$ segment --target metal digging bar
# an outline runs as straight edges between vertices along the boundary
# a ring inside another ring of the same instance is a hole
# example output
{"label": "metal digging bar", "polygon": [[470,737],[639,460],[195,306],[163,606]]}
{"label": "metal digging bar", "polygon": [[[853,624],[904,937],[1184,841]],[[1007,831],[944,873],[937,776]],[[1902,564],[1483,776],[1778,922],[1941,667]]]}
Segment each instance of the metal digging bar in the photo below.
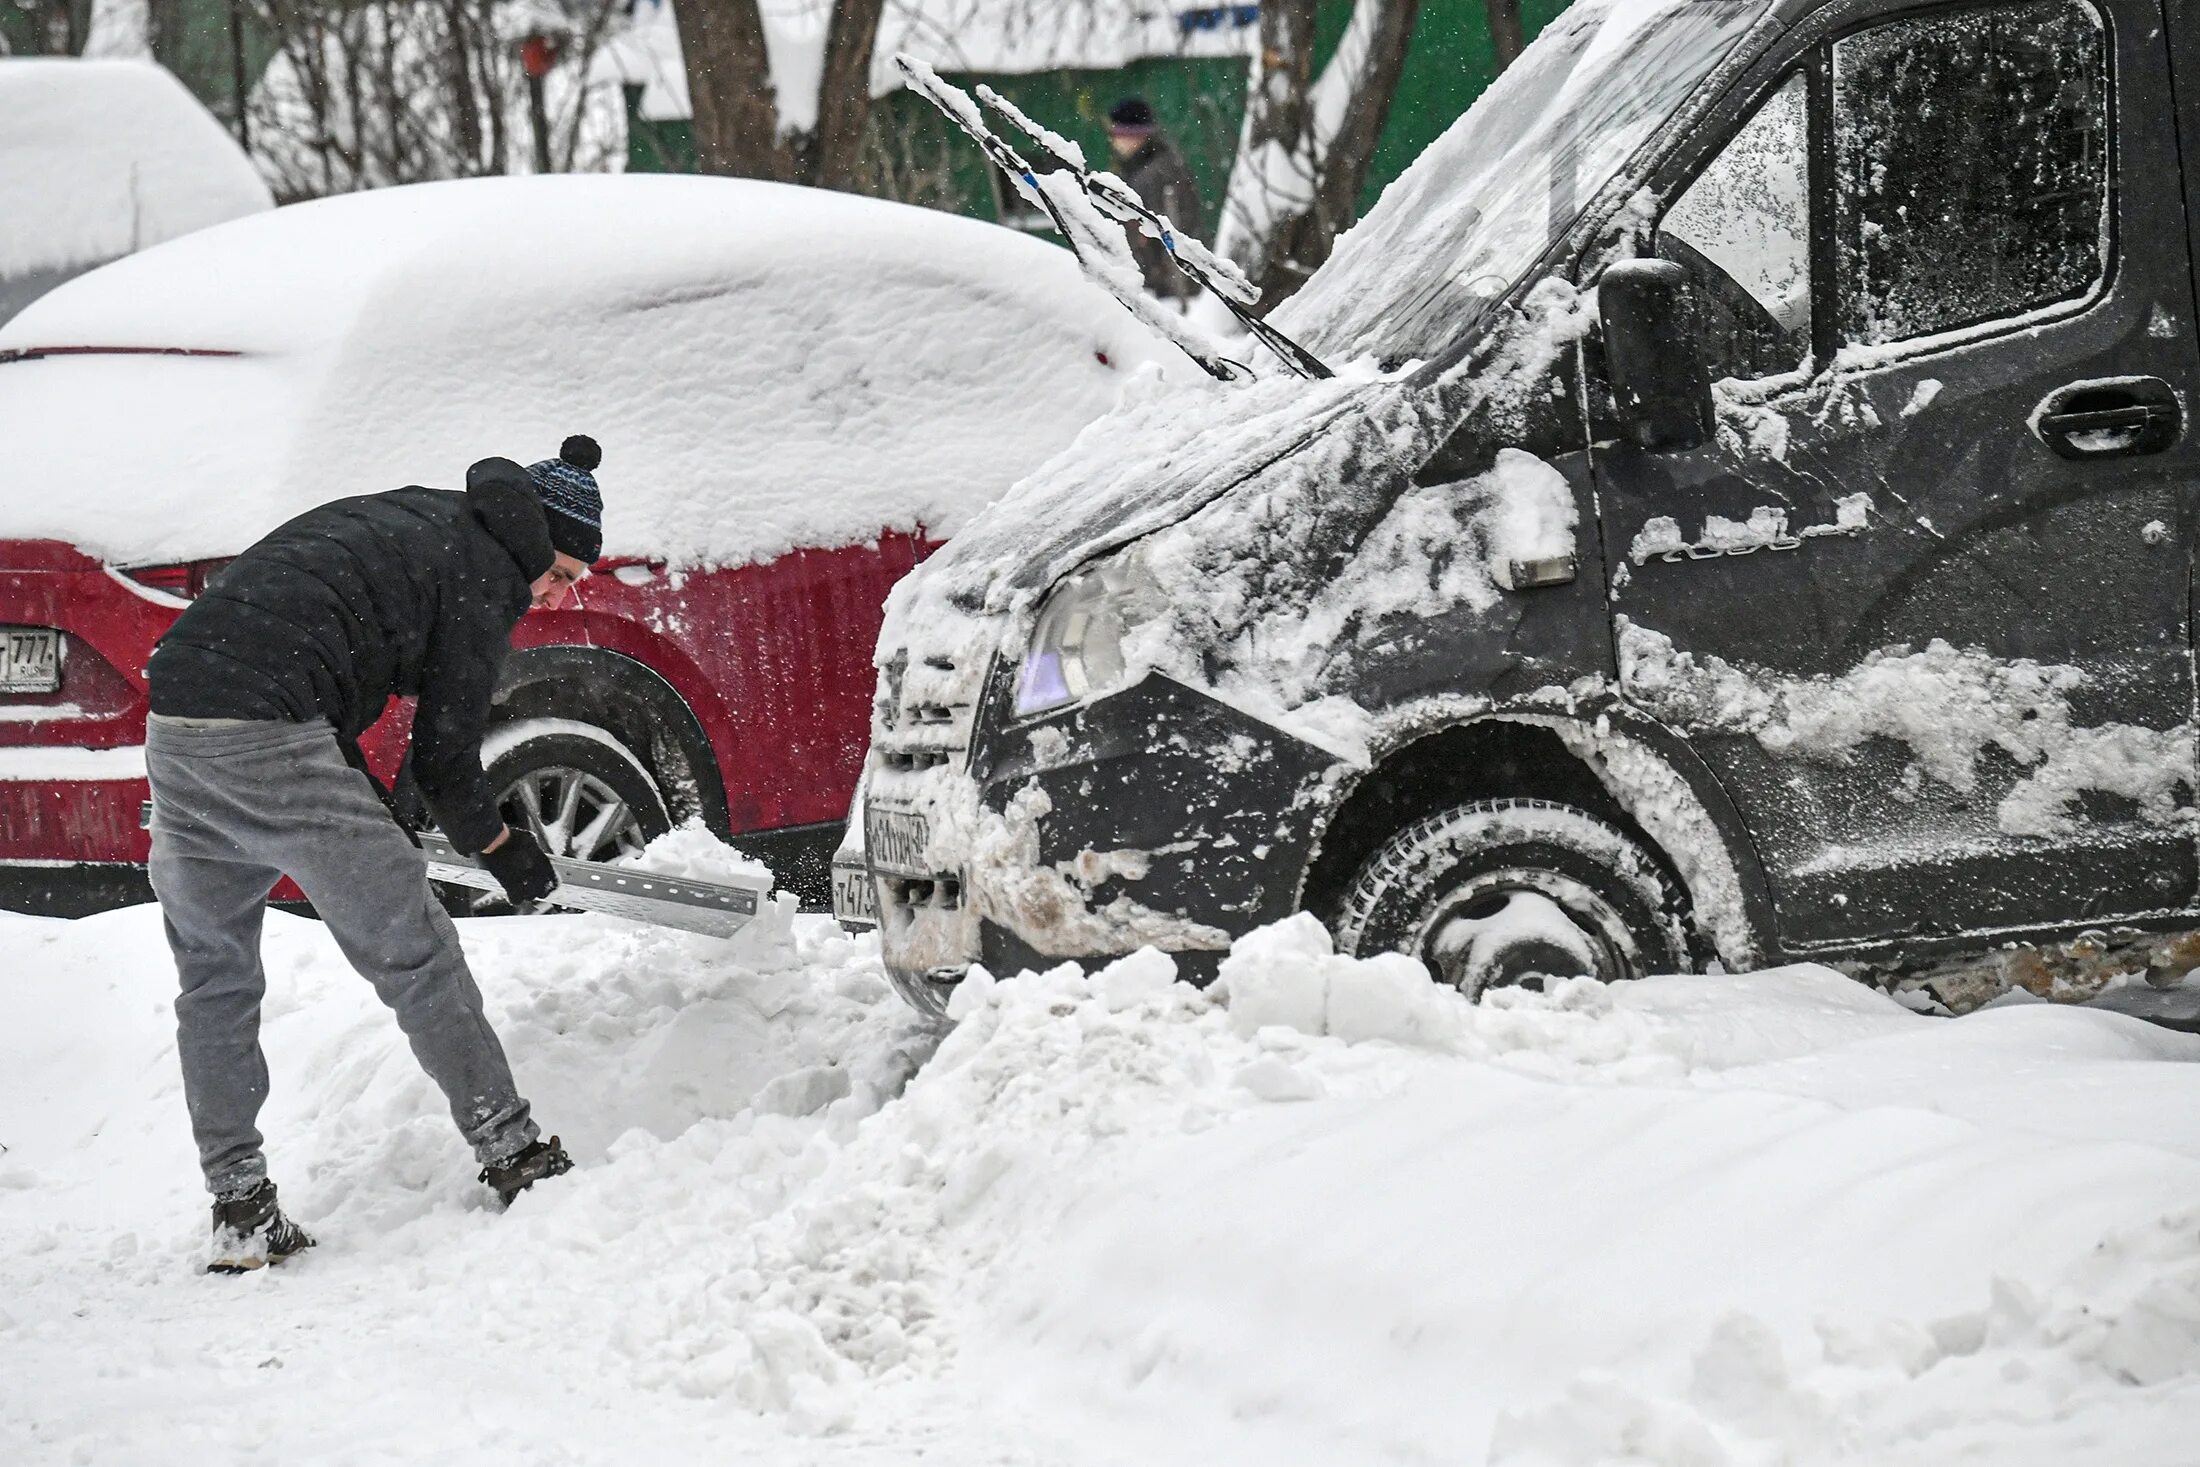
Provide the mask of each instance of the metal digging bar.
{"label": "metal digging bar", "polygon": [[[641,923],[725,937],[733,935],[755,918],[773,888],[769,878],[737,878],[731,884],[669,877],[630,868],[554,856],[548,858],[560,882],[545,904],[598,912]],[[474,859],[462,854],[437,832],[421,832],[416,837],[427,858],[427,875],[436,880],[485,892],[502,893],[498,881]],[[153,804],[141,805],[141,827],[151,829]]]}
{"label": "metal digging bar", "polygon": [[[637,922],[729,937],[753,919],[772,889],[769,879],[738,880],[732,884],[668,877],[630,868],[555,856],[548,858],[560,881],[546,904],[604,913]],[[438,833],[423,832],[417,837],[428,859],[428,875],[434,879],[487,892],[502,892],[498,881],[473,859],[462,854]]]}

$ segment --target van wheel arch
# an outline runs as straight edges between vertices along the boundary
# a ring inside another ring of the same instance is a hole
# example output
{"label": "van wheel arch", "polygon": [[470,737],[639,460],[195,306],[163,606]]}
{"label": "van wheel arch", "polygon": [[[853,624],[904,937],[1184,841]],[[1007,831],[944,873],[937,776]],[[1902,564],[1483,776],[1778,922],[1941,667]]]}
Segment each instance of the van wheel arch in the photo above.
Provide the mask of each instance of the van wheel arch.
{"label": "van wheel arch", "polygon": [[[1384,753],[1351,785],[1321,828],[1301,886],[1300,904],[1336,931],[1351,887],[1367,862],[1393,838],[1422,820],[1451,807],[1488,801],[1529,800],[1569,806],[1612,826],[1642,847],[1672,890],[1688,895],[1687,943],[1698,966],[1716,957],[1730,967],[1754,965],[1769,947],[1769,901],[1752,851],[1724,808],[1703,812],[1739,887],[1737,913],[1710,913],[1700,873],[1685,871],[1660,836],[1638,821],[1588,755],[1602,736],[1581,718],[1501,714],[1455,723],[1422,734]],[[1702,790],[1661,748],[1652,754],[1700,799]]]}
{"label": "van wheel arch", "polygon": [[507,661],[491,711],[491,727],[537,718],[568,719],[602,728],[637,756],[656,782],[674,825],[698,818],[721,839],[731,835],[730,811],[717,760],[699,719],[679,692],[657,672],[631,656],[603,649],[557,645],[516,649]]}

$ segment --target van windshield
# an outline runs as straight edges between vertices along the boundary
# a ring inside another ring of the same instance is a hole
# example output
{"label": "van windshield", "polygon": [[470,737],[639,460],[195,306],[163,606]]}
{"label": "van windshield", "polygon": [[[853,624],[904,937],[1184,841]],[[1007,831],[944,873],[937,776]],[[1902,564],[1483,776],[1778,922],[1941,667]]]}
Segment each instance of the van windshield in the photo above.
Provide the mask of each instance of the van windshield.
{"label": "van windshield", "polygon": [[1770,0],[1576,0],[1422,157],[1386,191],[1368,217],[1341,239],[1333,256],[1275,317],[1280,327],[1331,361],[1371,355],[1390,363],[1439,356],[1565,232],[1653,131],[1675,112],[1765,10]]}

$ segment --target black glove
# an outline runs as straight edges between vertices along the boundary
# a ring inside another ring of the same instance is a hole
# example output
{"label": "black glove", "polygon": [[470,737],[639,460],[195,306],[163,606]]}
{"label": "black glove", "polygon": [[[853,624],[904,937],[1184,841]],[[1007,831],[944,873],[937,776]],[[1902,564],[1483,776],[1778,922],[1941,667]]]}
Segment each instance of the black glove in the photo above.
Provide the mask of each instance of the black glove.
{"label": "black glove", "polygon": [[499,882],[516,910],[524,913],[532,911],[557,888],[558,879],[548,857],[526,826],[507,826],[509,834],[494,850],[484,851],[478,860]]}

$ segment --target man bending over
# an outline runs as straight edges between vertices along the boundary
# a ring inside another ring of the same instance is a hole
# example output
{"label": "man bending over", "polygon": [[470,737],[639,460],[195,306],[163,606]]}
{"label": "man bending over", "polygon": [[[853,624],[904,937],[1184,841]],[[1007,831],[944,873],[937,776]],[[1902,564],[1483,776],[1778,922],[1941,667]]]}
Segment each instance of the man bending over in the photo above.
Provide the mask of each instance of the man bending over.
{"label": "man bending over", "polygon": [[303,890],[346,957],[389,1007],[502,1201],[571,1166],[556,1137],[544,1141],[514,1080],[450,920],[429,889],[421,850],[393,818],[355,743],[394,696],[417,695],[410,764],[428,808],[456,848],[478,856],[522,910],[553,892],[555,872],[531,832],[506,826],[482,772],[480,745],[511,631],[527,610],[557,608],[601,551],[597,444],[575,435],[556,458],[527,468],[497,457],[473,464],[463,493],[416,487],[327,503],[284,524],[227,565],[160,641],[148,666],[147,768],[154,798],[150,874],[179,974],[178,1051],[201,1167],[214,1200],[211,1272],[236,1273],[282,1259],[314,1241],[279,1210],[256,1123],[269,1083],[258,1030],[265,979],[259,947],[268,892],[286,874]]}

